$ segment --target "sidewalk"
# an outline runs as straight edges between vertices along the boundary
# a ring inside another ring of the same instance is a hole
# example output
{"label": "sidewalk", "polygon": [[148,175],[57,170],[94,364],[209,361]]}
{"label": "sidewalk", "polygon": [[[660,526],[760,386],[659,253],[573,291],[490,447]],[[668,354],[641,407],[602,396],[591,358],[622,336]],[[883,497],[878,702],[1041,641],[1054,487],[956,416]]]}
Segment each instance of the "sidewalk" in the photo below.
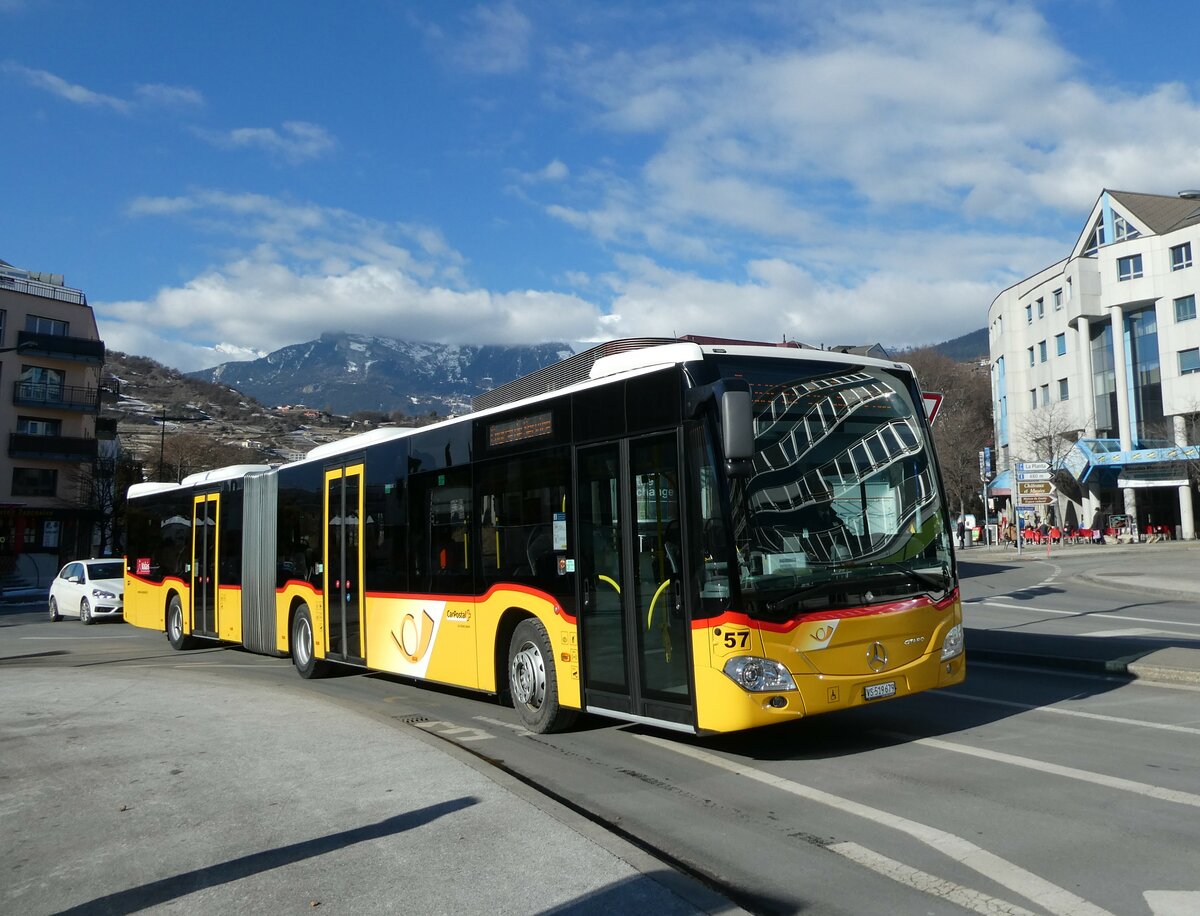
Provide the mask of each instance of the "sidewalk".
{"label": "sidewalk", "polygon": [[[1134,634],[1102,638],[1041,635],[1027,627],[1018,632],[973,626],[968,618],[966,625],[968,660],[1082,671],[1157,681],[1200,685],[1200,636],[1184,645],[1163,645],[1163,639]],[[1051,563],[1061,559],[1086,557],[1095,566],[1073,573],[1084,580],[1142,595],[1200,603],[1200,541],[1165,541],[1153,543],[1052,545],[1048,555],[1045,545],[1023,547],[1019,554],[1015,547],[972,547],[956,551],[961,573],[973,564]]]}
{"label": "sidewalk", "polygon": [[253,688],[157,668],[49,670],[0,666],[0,732],[4,737],[0,851],[0,910],[12,913],[134,912],[293,913],[368,914],[398,912],[444,914],[648,912],[674,914],[741,912],[709,889],[451,745],[284,685]]}

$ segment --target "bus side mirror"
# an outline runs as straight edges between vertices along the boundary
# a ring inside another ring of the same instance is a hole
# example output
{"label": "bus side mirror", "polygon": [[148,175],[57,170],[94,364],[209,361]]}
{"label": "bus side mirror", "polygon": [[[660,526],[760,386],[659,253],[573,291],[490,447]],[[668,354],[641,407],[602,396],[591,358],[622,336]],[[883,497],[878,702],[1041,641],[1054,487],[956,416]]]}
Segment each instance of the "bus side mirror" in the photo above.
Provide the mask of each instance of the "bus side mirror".
{"label": "bus side mirror", "polygon": [[726,390],[720,392],[719,405],[723,439],[723,448],[726,461],[726,471],[731,476],[748,476],[752,473],[751,459],[754,452],[754,430],[751,392],[747,390]]}

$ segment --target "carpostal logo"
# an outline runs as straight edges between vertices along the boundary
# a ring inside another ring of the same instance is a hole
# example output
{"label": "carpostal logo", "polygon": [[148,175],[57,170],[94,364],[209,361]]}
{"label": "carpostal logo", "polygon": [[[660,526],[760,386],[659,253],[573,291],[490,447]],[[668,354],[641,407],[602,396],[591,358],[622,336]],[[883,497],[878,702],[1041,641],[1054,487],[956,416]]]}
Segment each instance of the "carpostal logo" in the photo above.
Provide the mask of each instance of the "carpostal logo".
{"label": "carpostal logo", "polygon": [[471,613],[469,609],[465,608],[446,608],[445,615],[445,619],[460,622],[469,622],[471,618]]}
{"label": "carpostal logo", "polygon": [[403,655],[409,662],[416,664],[425,656],[432,640],[436,622],[427,610],[422,610],[420,623],[412,612],[407,614],[401,620],[399,637],[393,629],[391,636]]}

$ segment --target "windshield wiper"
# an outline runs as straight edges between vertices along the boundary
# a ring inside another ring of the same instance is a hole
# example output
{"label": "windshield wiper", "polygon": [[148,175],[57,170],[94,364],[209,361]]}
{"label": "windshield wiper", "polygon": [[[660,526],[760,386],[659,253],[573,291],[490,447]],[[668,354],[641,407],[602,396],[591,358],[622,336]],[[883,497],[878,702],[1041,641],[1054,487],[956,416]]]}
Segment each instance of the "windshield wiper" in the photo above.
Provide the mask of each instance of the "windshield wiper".
{"label": "windshield wiper", "polygon": [[854,575],[850,574],[809,584],[765,605],[766,610],[773,612],[809,594],[830,586],[837,586],[844,590],[852,588],[864,588],[870,584],[893,578],[906,578],[910,581],[943,592],[948,588],[950,579],[948,573],[943,570],[940,575],[934,575],[924,571],[897,564],[850,568],[847,573],[869,570],[869,575]]}

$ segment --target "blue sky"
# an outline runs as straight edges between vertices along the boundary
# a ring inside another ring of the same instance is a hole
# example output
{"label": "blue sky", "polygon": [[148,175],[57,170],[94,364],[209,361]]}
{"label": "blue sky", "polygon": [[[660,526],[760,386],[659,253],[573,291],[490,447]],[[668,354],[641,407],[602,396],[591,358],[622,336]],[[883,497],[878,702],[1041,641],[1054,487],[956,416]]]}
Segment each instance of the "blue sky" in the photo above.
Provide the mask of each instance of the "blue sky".
{"label": "blue sky", "polygon": [[59,273],[88,295],[107,345],[190,371],[338,331],[457,343],[585,342],[629,335],[705,334],[826,344],[874,342],[909,346],[945,340],[982,326],[998,291],[1064,256],[1103,187],[1166,194],[1200,186],[1200,75],[1193,48],[1200,6],[1175,2],[626,2],[224,2],[0,0],[0,98],[5,116],[0,258],[25,269]]}

